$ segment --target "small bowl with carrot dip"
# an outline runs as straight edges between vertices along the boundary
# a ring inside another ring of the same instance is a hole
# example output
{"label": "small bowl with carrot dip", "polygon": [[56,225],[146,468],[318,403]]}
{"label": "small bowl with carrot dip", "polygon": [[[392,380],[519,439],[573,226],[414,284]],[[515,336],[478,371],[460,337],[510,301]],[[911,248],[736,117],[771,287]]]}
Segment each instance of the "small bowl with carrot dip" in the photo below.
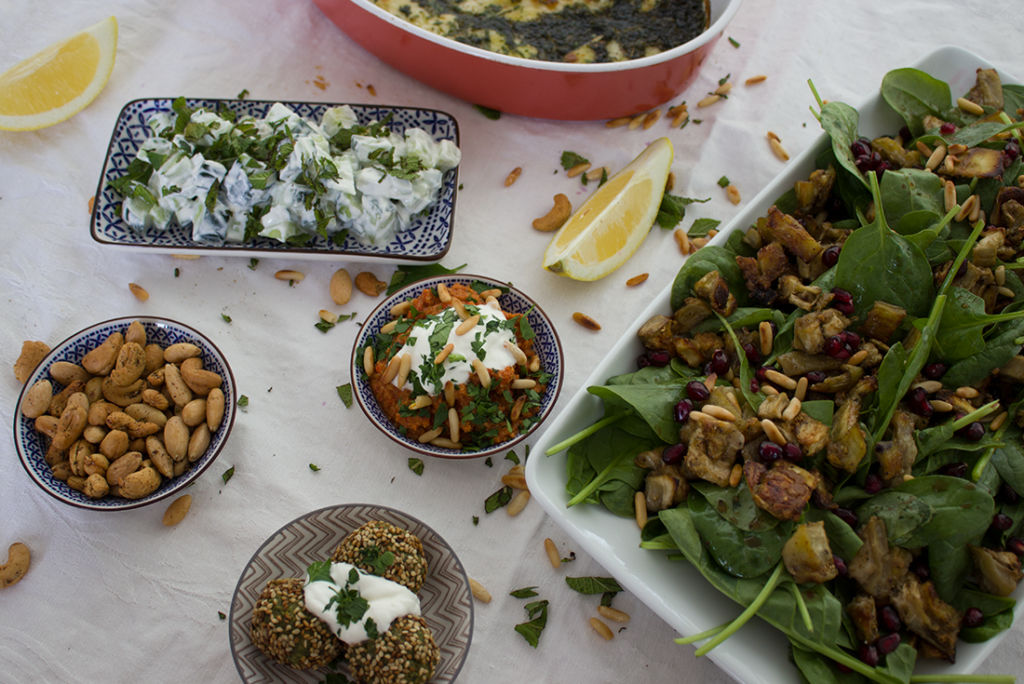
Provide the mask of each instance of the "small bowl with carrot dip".
{"label": "small bowl with carrot dip", "polygon": [[351,370],[356,399],[371,422],[398,443],[421,454],[450,458],[475,458],[504,452],[536,430],[553,408],[563,382],[563,354],[554,325],[534,301],[508,284],[481,276],[457,274],[423,279],[396,292],[372,312],[361,328],[352,353]]}

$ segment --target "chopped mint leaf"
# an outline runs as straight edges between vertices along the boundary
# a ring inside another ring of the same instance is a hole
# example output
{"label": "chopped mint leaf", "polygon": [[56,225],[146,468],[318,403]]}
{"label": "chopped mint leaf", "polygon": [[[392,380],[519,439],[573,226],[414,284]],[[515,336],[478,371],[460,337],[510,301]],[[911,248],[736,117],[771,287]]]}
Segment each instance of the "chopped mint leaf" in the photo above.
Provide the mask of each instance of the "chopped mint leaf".
{"label": "chopped mint leaf", "polygon": [[222,313],[221,316],[222,320],[228,324],[232,323],[232,319],[229,315]]}
{"label": "chopped mint leaf", "polygon": [[317,466],[319,465],[313,463],[309,463],[309,469],[314,472],[317,472],[321,470],[320,466]]}
{"label": "chopped mint leaf", "polygon": [[623,591],[621,587],[612,577],[602,577],[588,576],[586,577],[566,577],[565,580],[569,587],[578,592],[584,594],[596,594],[608,592],[618,592]]}
{"label": "chopped mint leaf", "polygon": [[740,47],[740,43],[735,39],[733,37],[729,36],[728,41],[733,47],[738,48]]}
{"label": "chopped mint leaf", "polygon": [[256,268],[259,262],[259,258],[250,258],[248,265],[249,270],[256,270]]}
{"label": "chopped mint leaf", "polygon": [[422,459],[413,457],[408,458],[408,466],[410,470],[419,476],[421,476],[424,470],[424,463]]}
{"label": "chopped mint leaf", "polygon": [[728,177],[723,175],[717,182],[719,186],[724,188],[731,184],[731,182]]}
{"label": "chopped mint leaf", "polygon": [[703,237],[707,236],[710,230],[715,229],[720,225],[720,221],[715,219],[707,218],[699,218],[694,221],[693,224],[687,233],[689,237]]}
{"label": "chopped mint leaf", "polygon": [[239,408],[244,411],[248,408],[249,402],[249,398],[243,394],[238,399],[236,403]]}
{"label": "chopped mint leaf", "polygon": [[236,467],[232,466],[226,470],[222,474],[222,481],[226,484],[233,477]]}
{"label": "chopped mint leaf", "polygon": [[536,648],[538,644],[540,635],[546,625],[548,604],[548,600],[542,600],[529,603],[524,607],[530,619],[529,621],[517,624],[514,628],[532,647]]}
{"label": "chopped mint leaf", "polygon": [[499,110],[488,107],[478,104],[473,104],[474,108],[476,109],[487,118],[493,120],[497,120],[501,118],[501,113]]}
{"label": "chopped mint leaf", "polygon": [[336,389],[339,397],[342,401],[346,408],[351,408],[353,401],[353,391],[351,383],[347,383],[342,385],[337,386]]}
{"label": "chopped mint leaf", "polygon": [[580,164],[584,164],[589,163],[589,160],[575,152],[571,151],[563,151],[561,155],[560,162],[563,169],[568,170]]}
{"label": "chopped mint leaf", "polygon": [[521,599],[534,597],[539,594],[536,592],[537,586],[531,586],[514,590],[510,592],[510,596]]}
{"label": "chopped mint leaf", "polygon": [[333,581],[330,571],[331,569],[331,561],[325,560],[323,561],[316,561],[309,565],[307,569],[307,574],[309,582],[318,581],[325,581],[329,582]]}

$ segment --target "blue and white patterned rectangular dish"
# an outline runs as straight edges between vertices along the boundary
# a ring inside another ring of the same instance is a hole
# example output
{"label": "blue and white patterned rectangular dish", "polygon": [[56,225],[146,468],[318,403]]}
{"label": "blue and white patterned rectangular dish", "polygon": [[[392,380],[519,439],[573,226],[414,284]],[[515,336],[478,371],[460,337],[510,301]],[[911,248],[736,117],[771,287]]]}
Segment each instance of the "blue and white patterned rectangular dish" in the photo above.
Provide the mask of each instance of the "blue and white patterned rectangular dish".
{"label": "blue and white patterned rectangular dish", "polygon": [[[267,257],[277,255],[293,258],[330,259],[341,258],[370,261],[437,261],[446,254],[451,244],[457,185],[457,167],[444,173],[439,199],[426,214],[415,217],[411,226],[382,246],[364,245],[349,234],[340,245],[317,235],[304,245],[289,244],[261,237],[243,242],[213,246],[194,241],[191,228],[173,224],[166,230],[151,228],[137,230],[129,227],[122,217],[122,196],[109,185],[110,181],[123,175],[143,142],[151,133],[146,121],[159,112],[171,112],[173,98],[135,99],[125,105],[119,115],[112,134],[98,184],[91,219],[91,236],[100,244],[153,252]],[[401,134],[406,128],[419,127],[435,140],[449,140],[459,145],[458,122],[449,114],[438,110],[404,107],[350,104],[361,124],[388,119],[391,130]],[[275,101],[268,100],[205,99],[185,98],[190,108],[204,107],[214,111],[229,109],[241,116],[263,117]],[[320,121],[324,111],[337,103],[282,102],[302,118]]]}

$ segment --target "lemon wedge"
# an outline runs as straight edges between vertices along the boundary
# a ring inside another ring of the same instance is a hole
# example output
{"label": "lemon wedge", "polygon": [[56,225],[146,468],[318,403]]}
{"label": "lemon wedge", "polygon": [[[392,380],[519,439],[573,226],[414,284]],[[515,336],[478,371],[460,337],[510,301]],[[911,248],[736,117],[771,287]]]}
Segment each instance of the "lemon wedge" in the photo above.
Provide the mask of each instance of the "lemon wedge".
{"label": "lemon wedge", "polygon": [[650,230],[658,213],[673,158],[673,146],[665,137],[653,141],[642,153],[595,191],[570,217],[554,236],[544,255],[543,267],[553,272],[576,280],[591,281],[607,276],[622,265],[634,253]]}
{"label": "lemon wedge", "polygon": [[90,104],[106,85],[114,64],[117,43],[118,27],[116,18],[112,16],[67,39],[54,44],[35,55],[17,64],[0,76],[0,129],[16,131],[36,130],[64,121]]}

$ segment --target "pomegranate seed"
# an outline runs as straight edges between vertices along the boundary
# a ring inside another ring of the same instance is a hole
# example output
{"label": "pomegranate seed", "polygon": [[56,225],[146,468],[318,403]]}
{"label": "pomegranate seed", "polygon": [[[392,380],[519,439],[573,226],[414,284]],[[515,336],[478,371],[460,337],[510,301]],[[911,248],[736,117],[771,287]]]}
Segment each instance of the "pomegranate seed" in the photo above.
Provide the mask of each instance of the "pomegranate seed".
{"label": "pomegranate seed", "polygon": [[1003,513],[998,513],[993,516],[991,526],[998,531],[1005,531],[1010,529],[1013,525],[1013,519],[1009,516]]}
{"label": "pomegranate seed", "polygon": [[830,292],[834,295],[831,304],[835,308],[845,315],[851,315],[854,310],[853,296],[850,292],[840,288],[835,288]]}
{"label": "pomegranate seed", "polygon": [[912,390],[909,394],[909,402],[911,411],[923,417],[929,417],[933,414],[933,409],[927,398],[927,394],[923,388],[917,387]]}
{"label": "pomegranate seed", "polygon": [[765,463],[772,463],[782,458],[784,452],[782,447],[770,441],[762,441],[758,447],[758,455],[760,460]]}
{"label": "pomegranate seed", "polygon": [[960,429],[957,433],[957,435],[970,441],[980,441],[986,433],[986,427],[979,421],[975,421]]}
{"label": "pomegranate seed", "polygon": [[759,392],[760,388],[760,383],[755,377],[750,379],[749,387],[751,392],[755,393]]}
{"label": "pomegranate seed", "polygon": [[945,374],[948,369],[946,364],[939,362],[934,362],[924,366],[922,373],[927,379],[936,380],[940,379]]}
{"label": "pomegranate seed", "polygon": [[832,512],[838,517],[852,528],[856,528],[859,522],[855,513],[851,509],[840,507],[838,507]]}
{"label": "pomegranate seed", "polygon": [[859,347],[861,343],[861,337],[856,333],[845,329],[840,335],[847,346],[854,348]]}
{"label": "pomegranate seed", "polygon": [[1018,143],[1014,140],[1010,140],[1003,148],[1003,154],[1006,158],[1007,162],[1012,162],[1019,156],[1021,151]]}
{"label": "pomegranate seed", "polygon": [[879,476],[873,473],[869,473],[865,479],[864,488],[865,492],[871,495],[877,494],[883,487],[883,481]]}
{"label": "pomegranate seed", "polygon": [[918,559],[911,564],[911,570],[922,582],[927,581],[930,577],[930,569],[926,561]]}
{"label": "pomegranate seed", "polygon": [[945,135],[950,135],[956,132],[957,128],[953,123],[949,122],[945,122],[940,126],[939,130],[940,134]]}
{"label": "pomegranate seed", "polygon": [[896,650],[896,648],[901,644],[901,636],[897,633],[892,633],[879,638],[876,642],[876,645],[878,653],[884,656]]}
{"label": "pomegranate seed", "polygon": [[669,364],[671,360],[671,354],[665,350],[649,350],[647,353],[648,360],[650,365],[659,367],[663,367]]}
{"label": "pomegranate seed", "polygon": [[844,577],[848,575],[848,567],[844,560],[840,557],[836,555],[833,555],[833,561],[835,566],[837,570],[838,575]]}
{"label": "pomegranate seed", "polygon": [[872,644],[861,644],[858,649],[858,658],[863,662],[871,667],[876,667],[879,663],[879,653],[877,648]]}
{"label": "pomegranate seed", "polygon": [[720,349],[714,351],[711,358],[712,370],[719,375],[723,375],[728,372],[730,366],[728,357],[725,351]]}
{"label": "pomegranate seed", "polygon": [[682,399],[674,406],[674,417],[676,422],[682,423],[687,421],[694,407],[693,402],[689,399]]}
{"label": "pomegranate seed", "polygon": [[879,613],[879,622],[884,629],[890,632],[898,632],[902,627],[902,622],[896,609],[892,605],[887,605],[882,607]]}
{"label": "pomegranate seed", "polygon": [[694,380],[687,384],[685,389],[687,397],[694,402],[703,401],[707,400],[710,396],[710,392],[705,384],[699,381]]}
{"label": "pomegranate seed", "polygon": [[840,245],[831,245],[822,252],[822,262],[826,269],[836,265],[840,255],[841,249]]}
{"label": "pomegranate seed", "polygon": [[872,151],[869,138],[861,137],[850,144],[850,151],[855,156],[866,156],[870,155]]}
{"label": "pomegranate seed", "polygon": [[650,361],[648,356],[645,352],[637,357],[636,362],[637,367],[641,369],[646,367],[650,365]]}
{"label": "pomegranate seed", "polygon": [[1010,485],[1003,483],[1000,488],[998,493],[1001,499],[1007,503],[1014,504],[1019,501],[1019,495]]}
{"label": "pomegranate seed", "polygon": [[747,343],[743,345],[744,353],[749,362],[755,364],[760,363],[761,359],[760,350],[751,343]]}
{"label": "pomegranate seed", "polygon": [[662,453],[662,462],[668,465],[672,465],[681,462],[686,451],[686,447],[682,443],[678,443],[669,446],[664,449]]}
{"label": "pomegranate seed", "polygon": [[968,471],[968,465],[964,462],[952,462],[954,463],[945,464],[937,470],[937,473],[943,475],[962,478],[965,477]]}
{"label": "pomegranate seed", "polygon": [[1020,556],[1024,555],[1024,540],[1019,537],[1011,537],[1006,544],[1007,549],[1017,555]]}
{"label": "pomegranate seed", "polygon": [[802,448],[796,443],[789,442],[784,447],[784,457],[789,461],[796,463],[800,462],[803,458]]}
{"label": "pomegranate seed", "polygon": [[984,615],[980,609],[976,607],[971,607],[966,610],[962,619],[962,627],[973,628],[978,627],[984,622]]}
{"label": "pomegranate seed", "polygon": [[852,354],[847,348],[842,337],[837,335],[831,337],[825,342],[824,352],[830,357],[841,360],[847,360]]}
{"label": "pomegranate seed", "polygon": [[908,126],[904,125],[899,129],[899,135],[903,142],[905,143],[913,139],[913,136]]}
{"label": "pomegranate seed", "polygon": [[824,381],[827,377],[826,372],[816,370],[808,372],[805,376],[811,385],[820,383]]}
{"label": "pomegranate seed", "polygon": [[759,366],[755,371],[755,378],[760,382],[766,382],[766,377],[765,372],[770,368],[774,369],[773,367]]}

